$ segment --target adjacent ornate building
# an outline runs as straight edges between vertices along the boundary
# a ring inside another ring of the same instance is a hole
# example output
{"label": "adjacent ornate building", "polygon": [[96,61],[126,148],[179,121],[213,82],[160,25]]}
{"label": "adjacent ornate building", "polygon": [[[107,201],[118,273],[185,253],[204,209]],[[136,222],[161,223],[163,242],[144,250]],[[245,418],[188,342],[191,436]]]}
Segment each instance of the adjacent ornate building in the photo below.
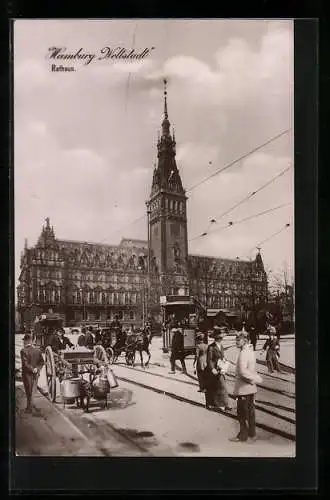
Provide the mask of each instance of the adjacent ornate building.
{"label": "adjacent ornate building", "polygon": [[167,94],[165,89],[164,98],[164,116],[161,135],[158,141],[158,162],[154,170],[150,198],[147,203],[149,246],[147,241],[123,239],[119,245],[110,245],[57,239],[48,217],[36,245],[29,249],[26,242],[21,258],[21,270],[18,289],[18,309],[22,324],[30,325],[36,315],[49,309],[62,314],[67,325],[85,322],[103,322],[113,319],[116,314],[126,323],[140,324],[150,314],[155,316],[159,314],[160,295],[193,296],[207,308],[241,312],[267,300],[267,278],[260,253],[251,261],[234,260],[188,254],[187,217],[187,198],[176,163],[176,145],[174,133],[170,133],[167,105]]}

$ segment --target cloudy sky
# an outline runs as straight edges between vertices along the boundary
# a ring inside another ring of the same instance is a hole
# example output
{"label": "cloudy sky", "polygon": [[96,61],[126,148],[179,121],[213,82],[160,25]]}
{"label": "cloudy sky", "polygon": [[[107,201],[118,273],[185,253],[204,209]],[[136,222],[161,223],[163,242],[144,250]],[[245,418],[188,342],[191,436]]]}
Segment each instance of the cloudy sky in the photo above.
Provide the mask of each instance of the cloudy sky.
{"label": "cloudy sky", "polygon": [[[26,237],[30,246],[35,245],[46,216],[49,216],[57,238],[117,244],[122,237],[147,238],[146,218],[132,223],[145,213],[145,202],[149,195],[156,154],[157,135],[163,115],[163,77],[167,76],[169,119],[175,130],[177,145],[177,162],[188,197],[188,233],[190,253],[236,258],[254,256],[256,245],[291,223],[290,227],[261,246],[266,268],[277,274],[285,264],[293,268],[294,241],[293,236],[293,132],[289,132],[230,168],[190,191],[198,182],[282,132],[293,127],[293,26],[291,21],[243,20],[113,20],[109,21],[65,20],[17,20],[14,27],[15,239],[16,278],[19,271],[19,257]],[[99,54],[104,46],[141,49],[155,47],[150,56],[137,63],[96,59],[87,65],[83,62],[51,61],[46,58],[50,47],[65,47],[68,53],[82,52]],[[288,167],[289,171],[229,214],[219,219],[220,215]],[[292,204],[225,229],[225,225],[285,204]],[[51,72],[53,62],[76,68],[74,72]],[[203,237],[195,238],[209,229],[213,232]],[[212,217],[219,222],[210,226]]]}

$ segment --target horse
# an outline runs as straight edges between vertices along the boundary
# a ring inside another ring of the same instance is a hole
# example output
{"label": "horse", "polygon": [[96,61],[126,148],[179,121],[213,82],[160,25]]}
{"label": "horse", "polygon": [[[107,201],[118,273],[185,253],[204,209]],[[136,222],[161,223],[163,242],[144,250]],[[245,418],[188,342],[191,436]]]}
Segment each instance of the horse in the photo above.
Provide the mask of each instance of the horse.
{"label": "horse", "polygon": [[[134,346],[134,361],[136,352],[139,352],[140,356],[141,367],[146,367],[148,366],[150,361],[151,355],[149,348],[149,346],[151,343],[151,334],[144,331],[139,336]],[[143,352],[144,352],[148,355],[148,359],[144,366],[143,359]]]}
{"label": "horse", "polygon": [[96,380],[97,376],[101,371],[100,369],[96,369],[94,372],[89,374],[89,380],[86,380],[81,377],[79,387],[79,395],[77,399],[76,398],[78,408],[82,408],[84,412],[89,412],[90,400],[91,398],[95,398],[100,403],[101,409],[105,409],[108,407],[107,400],[107,393],[110,392],[110,388],[109,384],[107,380],[103,381],[103,386],[93,384]]}

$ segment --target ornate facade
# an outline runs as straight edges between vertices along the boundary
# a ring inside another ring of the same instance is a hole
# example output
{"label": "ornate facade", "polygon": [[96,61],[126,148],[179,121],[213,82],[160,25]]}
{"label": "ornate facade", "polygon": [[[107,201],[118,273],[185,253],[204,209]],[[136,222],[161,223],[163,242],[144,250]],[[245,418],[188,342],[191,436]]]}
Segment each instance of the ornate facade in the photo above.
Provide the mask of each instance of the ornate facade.
{"label": "ornate facade", "polygon": [[147,204],[149,227],[149,246],[147,241],[123,239],[118,246],[57,239],[48,217],[36,245],[29,249],[26,242],[21,258],[21,270],[18,289],[18,309],[22,324],[30,325],[36,315],[49,310],[62,314],[67,325],[85,322],[106,322],[118,315],[125,323],[140,324],[148,314],[158,315],[160,295],[194,295],[205,307],[236,311],[250,308],[267,300],[267,278],[260,253],[251,261],[232,260],[194,255],[188,255],[186,195],[175,159],[176,147],[174,133],[170,133],[167,105],[167,94],[165,89],[164,112],[161,135],[158,141],[158,163],[154,168],[150,198]]}

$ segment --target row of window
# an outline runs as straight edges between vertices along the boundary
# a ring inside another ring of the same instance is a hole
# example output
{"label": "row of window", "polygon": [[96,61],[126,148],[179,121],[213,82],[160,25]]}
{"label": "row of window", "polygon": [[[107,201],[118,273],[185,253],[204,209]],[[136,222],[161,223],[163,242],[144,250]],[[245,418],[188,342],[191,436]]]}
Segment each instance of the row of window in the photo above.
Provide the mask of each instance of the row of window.
{"label": "row of window", "polygon": [[60,259],[62,262],[62,259],[57,251],[51,250],[36,249],[35,251],[34,249],[34,253],[33,257],[39,260],[59,261]]}
{"label": "row of window", "polygon": [[[110,293],[90,291],[82,294],[80,291],[74,291],[68,298],[70,304],[87,304],[114,305],[133,305],[137,303],[137,292],[130,293],[126,292],[110,292]],[[60,289],[55,289],[39,288],[37,291],[37,302],[42,303],[50,303],[54,304],[61,303],[64,299],[63,291]],[[22,302],[24,302],[24,297],[21,297]]]}
{"label": "row of window", "polygon": [[37,269],[37,278],[44,279],[62,279],[62,272],[58,270],[48,269]]}
{"label": "row of window", "polygon": [[[201,302],[206,305],[210,308],[228,308],[226,309],[235,308],[239,308],[242,304],[240,298],[231,296],[221,296],[219,297],[207,295],[203,294],[201,297]],[[256,297],[256,302],[259,302],[259,297]]]}
{"label": "row of window", "polygon": [[182,201],[169,199],[166,198],[165,201],[165,209],[175,213],[179,213],[182,214],[184,210],[184,206]]}
{"label": "row of window", "polygon": [[85,311],[85,315],[79,311],[75,311],[75,320],[80,321],[83,319],[90,321],[113,320],[117,315],[120,320],[126,320],[135,321],[137,316],[135,311],[129,311],[124,313],[122,310],[116,311],[118,310],[110,310],[105,312],[103,311]]}
{"label": "row of window", "polygon": [[141,277],[132,275],[108,275],[108,276],[103,273],[92,273],[82,274],[78,272],[69,273],[69,279],[76,280],[88,281],[97,282],[101,282],[124,283],[135,283],[139,284],[141,281]]}
{"label": "row of window", "polygon": [[[165,210],[175,213],[179,214],[183,214],[184,212],[184,206],[183,201],[176,200],[165,198]],[[160,203],[160,199],[156,200],[154,200],[151,204],[150,208],[152,212],[156,212],[155,211],[160,208],[161,204]]]}
{"label": "row of window", "polygon": [[233,283],[231,284],[227,283],[222,285],[211,283],[206,284],[202,282],[194,281],[193,284],[195,288],[201,290],[202,293],[206,293],[206,288],[209,293],[219,294],[223,293],[227,293],[233,291],[251,292],[252,288],[251,285],[246,285],[239,283]]}
{"label": "row of window", "polygon": [[122,305],[137,304],[137,293],[119,292],[110,292],[110,293],[90,291],[82,294],[79,290],[72,293],[71,298],[73,304],[91,304],[114,305],[120,304]]}

